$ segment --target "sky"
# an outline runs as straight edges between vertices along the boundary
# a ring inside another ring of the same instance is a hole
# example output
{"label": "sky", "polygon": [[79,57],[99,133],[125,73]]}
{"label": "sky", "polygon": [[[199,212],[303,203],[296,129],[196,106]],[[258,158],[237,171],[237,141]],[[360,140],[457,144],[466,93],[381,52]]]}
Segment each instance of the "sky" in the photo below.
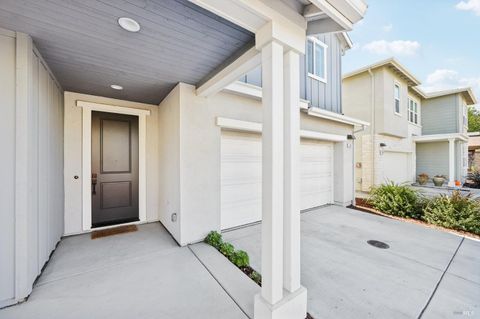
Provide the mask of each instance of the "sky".
{"label": "sky", "polygon": [[425,91],[431,91],[471,86],[478,100],[480,100],[480,0],[367,0],[369,6],[365,18],[354,26],[354,31],[348,32],[354,44],[353,48],[346,53],[343,60],[343,72],[346,73],[390,57],[395,57],[414,75],[420,80]]}

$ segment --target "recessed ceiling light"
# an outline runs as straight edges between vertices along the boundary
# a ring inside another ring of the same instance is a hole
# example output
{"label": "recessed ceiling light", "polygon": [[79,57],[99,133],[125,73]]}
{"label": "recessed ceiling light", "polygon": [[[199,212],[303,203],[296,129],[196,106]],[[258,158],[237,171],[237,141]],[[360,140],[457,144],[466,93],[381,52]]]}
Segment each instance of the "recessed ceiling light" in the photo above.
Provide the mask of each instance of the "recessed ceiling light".
{"label": "recessed ceiling light", "polygon": [[118,23],[121,27],[127,31],[132,32],[137,32],[140,30],[140,26],[138,22],[133,19],[126,17],[122,17],[118,19]]}
{"label": "recessed ceiling light", "polygon": [[119,85],[113,84],[110,86],[112,89],[119,90],[123,90],[123,87]]}

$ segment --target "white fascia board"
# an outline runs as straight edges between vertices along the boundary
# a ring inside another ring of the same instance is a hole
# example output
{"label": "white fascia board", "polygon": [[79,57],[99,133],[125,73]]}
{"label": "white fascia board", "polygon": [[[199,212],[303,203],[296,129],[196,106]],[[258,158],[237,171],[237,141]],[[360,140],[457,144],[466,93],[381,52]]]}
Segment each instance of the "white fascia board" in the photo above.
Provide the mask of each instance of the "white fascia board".
{"label": "white fascia board", "polygon": [[466,142],[468,141],[468,136],[464,134],[458,133],[452,133],[450,134],[437,134],[427,135],[417,136],[413,137],[413,140],[418,143],[432,142],[437,141],[447,141],[451,139],[457,139]]}
{"label": "white fascia board", "polygon": [[340,114],[328,111],[315,107],[312,107],[308,108],[307,114],[313,116],[322,118],[334,121],[352,125],[359,126],[368,126],[371,124],[370,123]]}
{"label": "white fascia board", "polygon": [[339,11],[339,8],[336,7],[332,5],[329,1],[323,0],[311,0],[309,1],[325,13],[333,20],[344,29],[341,31],[349,31],[353,29],[353,24],[354,22],[350,20],[345,16],[343,12]]}
{"label": "white fascia board", "polygon": [[239,78],[261,64],[261,54],[256,48],[252,47],[231,63],[217,73],[203,84],[196,89],[196,95],[203,97],[207,97],[219,92],[220,91],[230,84],[235,82]]}
{"label": "white fascia board", "polygon": [[[246,121],[227,118],[217,117],[216,120],[216,125],[222,128],[230,130],[250,132],[261,133],[262,131],[262,124],[257,122]],[[308,130],[300,130],[300,137],[321,140],[336,142],[342,142],[347,140],[347,137],[342,135],[326,133]]]}

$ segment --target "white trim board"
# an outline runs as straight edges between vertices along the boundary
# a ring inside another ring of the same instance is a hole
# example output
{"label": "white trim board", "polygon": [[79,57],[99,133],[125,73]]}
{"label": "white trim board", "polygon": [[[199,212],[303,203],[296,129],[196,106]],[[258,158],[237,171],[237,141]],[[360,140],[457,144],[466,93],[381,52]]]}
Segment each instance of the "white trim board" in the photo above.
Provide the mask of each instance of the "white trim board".
{"label": "white trim board", "polygon": [[109,105],[77,100],[76,105],[82,108],[82,199],[82,230],[87,231],[91,230],[92,217],[91,206],[91,124],[91,115],[92,111],[97,111],[138,116],[139,132],[139,207],[139,223],[146,222],[146,131],[146,116],[150,115],[150,111],[148,110]]}
{"label": "white trim board", "polygon": [[[231,130],[240,131],[262,133],[262,124],[257,122],[245,121],[220,117],[216,117],[216,125],[222,128]],[[300,136],[304,138],[336,142],[343,142],[347,140],[346,136],[313,131],[309,130],[300,130]]]}

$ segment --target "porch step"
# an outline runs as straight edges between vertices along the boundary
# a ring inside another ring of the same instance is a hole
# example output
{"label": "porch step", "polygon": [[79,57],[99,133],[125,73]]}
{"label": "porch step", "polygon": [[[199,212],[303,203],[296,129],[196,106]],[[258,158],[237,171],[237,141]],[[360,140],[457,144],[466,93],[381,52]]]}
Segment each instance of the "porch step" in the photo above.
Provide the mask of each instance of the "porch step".
{"label": "porch step", "polygon": [[204,243],[197,243],[199,244],[190,245],[189,247],[196,256],[217,281],[222,287],[249,318],[253,318],[254,312],[254,295],[261,292],[261,288],[213,247]]}

